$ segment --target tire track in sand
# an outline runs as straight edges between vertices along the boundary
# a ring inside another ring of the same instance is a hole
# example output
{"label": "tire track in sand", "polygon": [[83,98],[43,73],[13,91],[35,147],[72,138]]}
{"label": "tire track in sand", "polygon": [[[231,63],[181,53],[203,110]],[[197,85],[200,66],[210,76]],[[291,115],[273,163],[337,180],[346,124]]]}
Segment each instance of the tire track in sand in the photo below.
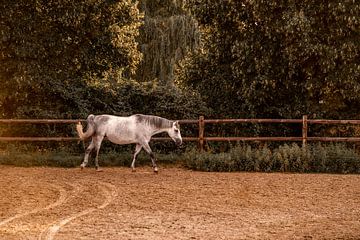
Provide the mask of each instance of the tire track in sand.
{"label": "tire track in sand", "polygon": [[59,192],[59,196],[57,200],[55,202],[44,207],[40,207],[33,209],[33,210],[17,214],[6,219],[0,222],[0,228],[12,221],[16,220],[17,219],[25,217],[32,214],[35,214],[42,211],[48,210],[63,204],[66,200],[67,196],[66,190],[62,187],[54,184],[49,184]]}
{"label": "tire track in sand", "polygon": [[112,184],[103,182],[100,182],[100,185],[102,185],[101,189],[103,192],[105,196],[105,201],[100,205],[96,207],[92,207],[84,210],[75,214],[69,216],[53,224],[49,227],[40,233],[38,240],[42,240],[43,239],[50,240],[54,239],[55,235],[59,232],[60,229],[72,221],[80,217],[84,216],[93,212],[97,210],[102,209],[108,206],[113,200],[117,195],[116,187]]}

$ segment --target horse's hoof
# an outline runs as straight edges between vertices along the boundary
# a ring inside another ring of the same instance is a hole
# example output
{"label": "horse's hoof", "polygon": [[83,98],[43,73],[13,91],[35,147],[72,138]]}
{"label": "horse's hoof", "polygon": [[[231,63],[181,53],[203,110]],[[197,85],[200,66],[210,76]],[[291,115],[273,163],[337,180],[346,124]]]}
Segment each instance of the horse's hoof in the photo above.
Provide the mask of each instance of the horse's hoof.
{"label": "horse's hoof", "polygon": [[132,172],[136,172],[136,169],[134,168],[132,168]]}
{"label": "horse's hoof", "polygon": [[81,168],[82,171],[84,168],[84,166],[83,165],[80,166]]}
{"label": "horse's hoof", "polygon": [[158,168],[156,166],[154,169],[154,173],[158,174]]}
{"label": "horse's hoof", "polygon": [[101,169],[97,168],[96,171],[97,172],[103,172],[103,169]]}

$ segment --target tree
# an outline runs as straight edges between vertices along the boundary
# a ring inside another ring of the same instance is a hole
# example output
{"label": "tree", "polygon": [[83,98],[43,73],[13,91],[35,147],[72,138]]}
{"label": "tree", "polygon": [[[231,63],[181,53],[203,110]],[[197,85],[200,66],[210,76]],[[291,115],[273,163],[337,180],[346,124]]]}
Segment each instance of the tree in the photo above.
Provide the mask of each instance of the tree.
{"label": "tree", "polygon": [[185,88],[194,89],[200,93],[209,106],[214,106],[219,115],[258,117],[283,117],[290,118],[299,117],[303,114],[309,114],[313,116],[334,118],[353,117],[359,112],[360,97],[357,93],[360,88],[360,59],[359,55],[360,43],[359,31],[360,27],[360,5],[355,1],[328,0],[324,1],[306,0],[276,1],[250,0],[236,1],[228,0],[224,1],[190,0],[188,6],[200,24],[202,36],[200,49],[187,57],[179,71],[177,82]]}
{"label": "tree", "polygon": [[82,0],[77,1],[65,0],[2,0],[0,6],[1,15],[0,20],[0,78],[2,85],[0,92],[0,117],[53,116],[60,117],[85,106],[80,104],[85,102],[86,91],[87,87],[106,86],[111,86],[124,76],[128,76],[135,72],[137,64],[141,61],[141,54],[138,50],[136,39],[142,20],[142,16],[139,12],[136,2],[129,0],[122,1]]}
{"label": "tree", "polygon": [[196,21],[184,7],[185,0],[141,0],[139,6],[140,10],[144,12],[144,23],[140,29],[139,44],[144,57],[138,68],[135,78],[140,82],[157,81],[162,85],[174,85],[174,69],[177,63],[183,58],[187,51],[191,51],[197,47],[199,37],[199,33]]}

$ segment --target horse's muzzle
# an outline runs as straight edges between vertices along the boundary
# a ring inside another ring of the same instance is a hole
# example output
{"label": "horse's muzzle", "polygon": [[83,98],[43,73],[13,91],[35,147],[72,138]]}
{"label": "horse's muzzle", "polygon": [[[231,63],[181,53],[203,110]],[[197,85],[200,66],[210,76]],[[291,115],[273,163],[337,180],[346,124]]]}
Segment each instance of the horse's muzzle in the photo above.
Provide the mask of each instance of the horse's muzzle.
{"label": "horse's muzzle", "polygon": [[175,142],[176,145],[178,146],[182,145],[182,140],[178,139],[176,139]]}

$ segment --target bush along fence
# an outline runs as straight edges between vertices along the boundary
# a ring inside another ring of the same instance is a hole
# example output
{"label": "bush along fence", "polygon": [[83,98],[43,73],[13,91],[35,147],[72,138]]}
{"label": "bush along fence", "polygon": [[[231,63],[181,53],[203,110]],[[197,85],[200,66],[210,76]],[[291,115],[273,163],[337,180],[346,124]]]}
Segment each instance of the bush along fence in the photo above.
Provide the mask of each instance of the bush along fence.
{"label": "bush along fence", "polygon": [[[339,173],[360,173],[360,156],[355,149],[347,146],[347,142],[355,143],[360,142],[359,131],[346,132],[350,137],[339,137],[336,133],[337,137],[314,137],[308,135],[311,125],[329,126],[349,126],[353,129],[359,129],[360,120],[318,120],[308,119],[306,115],[301,119],[205,119],[202,115],[197,120],[178,120],[182,126],[189,125],[192,136],[187,136],[190,131],[183,131],[183,140],[198,143],[198,149],[192,148],[180,156],[165,154],[158,157],[165,162],[174,162],[181,161],[187,168],[204,171],[253,171],[276,172],[316,172]],[[79,141],[75,129],[75,124],[79,122],[86,123],[84,119],[0,119],[0,142],[60,142]],[[259,124],[272,123],[276,127],[281,124],[295,124],[298,136],[277,137],[273,136],[267,137],[254,137],[234,136],[228,137],[214,136],[213,127],[205,128],[205,126],[231,124],[250,124]],[[66,152],[56,152],[32,156],[27,152],[23,154],[15,152],[17,154],[6,154],[0,158],[0,163],[11,164],[22,166],[42,165],[59,166],[78,166],[82,159],[80,155],[73,156]],[[106,156],[102,155],[102,163],[107,166],[129,166],[131,158],[131,153],[117,153],[111,152]],[[206,142],[225,142],[239,142],[227,152],[214,154],[210,151],[204,151]],[[266,144],[260,144],[256,148],[246,142],[284,142],[276,148],[271,148]],[[45,131],[35,131],[23,132],[22,125],[43,129]],[[45,126],[50,126],[50,130],[56,127],[60,132],[52,133],[53,137],[44,136],[48,133]],[[172,141],[167,137],[154,137],[153,141]],[[15,125],[20,126],[21,131],[10,131],[16,128]],[[330,144],[319,144],[322,142],[330,142]],[[313,127],[310,132],[313,133]]]}
{"label": "bush along fence", "polygon": [[295,143],[289,144],[285,143],[277,148],[269,148],[266,144],[255,148],[250,145],[244,144],[239,144],[232,148],[227,152],[215,154],[205,151],[200,153],[193,150],[185,153],[183,159],[185,166],[190,169],[202,171],[217,171],[221,172],[244,171],[273,172],[327,173],[345,173],[360,174],[360,156],[351,148],[346,147],[343,143],[332,143],[324,145],[319,143],[306,144],[306,148]]}
{"label": "bush along fence", "polygon": [[[308,136],[309,126],[311,124],[316,124],[327,125],[331,124],[342,125],[360,125],[360,120],[332,120],[308,119],[305,114],[302,119],[206,119],[202,116],[195,120],[179,120],[180,125],[193,124],[198,125],[198,136],[193,137],[183,136],[183,141],[193,141],[198,142],[199,150],[203,152],[205,142],[214,141],[224,141],[228,142],[261,141],[271,142],[275,141],[290,142],[302,142],[304,147],[309,141],[332,142],[360,142],[360,137],[314,137]],[[239,136],[229,137],[207,137],[205,131],[205,124],[227,124],[229,123],[250,123],[259,124],[266,123],[289,124],[302,124],[302,136],[282,137],[258,137],[260,136],[252,137],[243,137]],[[75,124],[79,122],[86,123],[86,120],[82,119],[0,119],[0,124],[14,125],[23,124]],[[48,137],[44,136],[40,137],[25,137],[17,136],[19,137],[0,136],[0,141],[25,141],[29,142],[44,141],[77,141],[79,140],[77,136],[71,137]],[[155,137],[151,140],[158,141],[170,141],[171,139],[167,137]]]}

